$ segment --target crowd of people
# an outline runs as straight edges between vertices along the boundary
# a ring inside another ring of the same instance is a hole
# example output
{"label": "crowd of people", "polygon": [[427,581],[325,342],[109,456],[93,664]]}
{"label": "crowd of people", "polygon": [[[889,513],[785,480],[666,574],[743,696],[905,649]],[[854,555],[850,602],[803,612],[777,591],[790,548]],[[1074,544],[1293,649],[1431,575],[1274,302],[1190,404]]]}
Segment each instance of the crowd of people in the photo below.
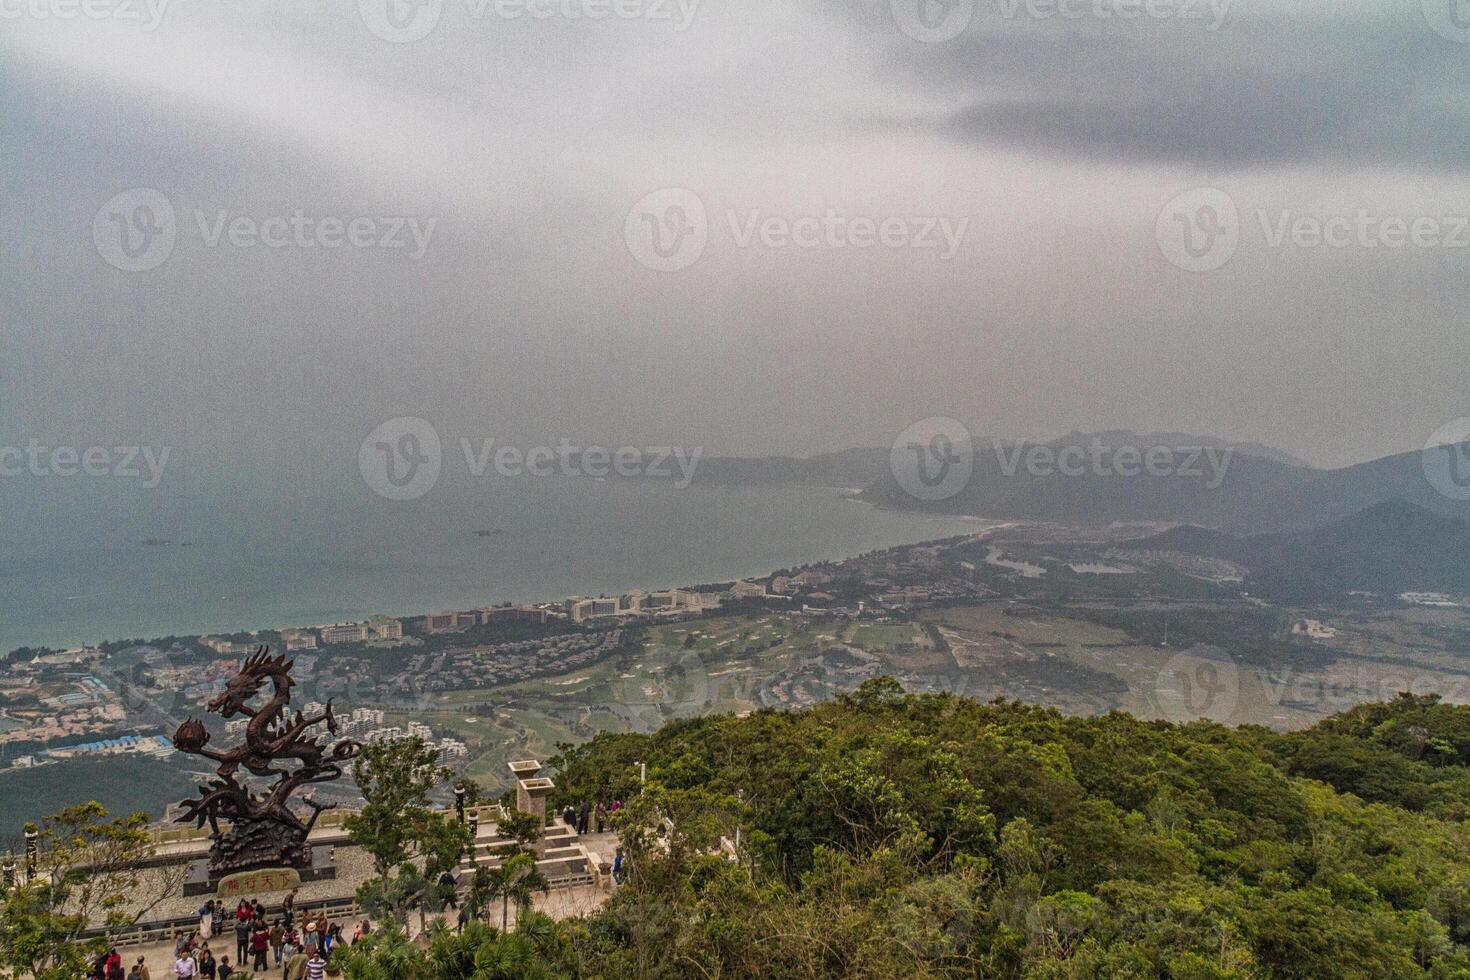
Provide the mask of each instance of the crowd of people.
{"label": "crowd of people", "polygon": [[579,835],[594,832],[600,834],[611,829],[612,816],[622,808],[622,801],[615,800],[608,804],[583,800],[576,807],[569,803],[563,808],[562,817],[565,823]]}
{"label": "crowd of people", "polygon": [[[332,922],[324,909],[317,912],[306,911],[298,920],[294,891],[287,895],[278,914],[272,918],[260,901],[241,900],[232,911],[221,901],[209,900],[199,909],[199,929],[176,940],[171,975],[156,980],[223,980],[248,973],[256,978],[265,977],[273,968],[281,970],[282,980],[323,980],[332,948],[344,942],[351,945],[372,931],[368,920],[359,921],[350,940],[344,939],[342,925]],[[141,955],[130,969],[125,971],[121,954],[114,948],[99,957],[92,971],[92,980],[155,980]],[[233,932],[234,958],[228,952],[228,937]],[[217,953],[209,944],[212,939],[226,948]]]}

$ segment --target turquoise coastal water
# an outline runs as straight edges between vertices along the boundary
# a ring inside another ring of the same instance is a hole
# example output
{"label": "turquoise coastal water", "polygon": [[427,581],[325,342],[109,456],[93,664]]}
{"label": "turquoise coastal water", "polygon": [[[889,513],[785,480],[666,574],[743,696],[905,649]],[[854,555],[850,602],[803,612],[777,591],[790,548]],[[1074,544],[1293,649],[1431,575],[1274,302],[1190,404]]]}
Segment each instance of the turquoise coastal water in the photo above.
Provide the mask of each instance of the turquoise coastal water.
{"label": "turquoise coastal water", "polygon": [[346,501],[291,499],[289,506],[244,499],[151,499],[138,506],[72,501],[32,510],[51,530],[0,540],[0,652],[24,645],[68,646],[105,640],[327,623],[378,613],[409,615],[444,609],[730,580],[802,563],[976,530],[977,521],[883,512],[827,489],[786,487],[731,488],[570,479],[503,480],[406,504],[359,494]]}

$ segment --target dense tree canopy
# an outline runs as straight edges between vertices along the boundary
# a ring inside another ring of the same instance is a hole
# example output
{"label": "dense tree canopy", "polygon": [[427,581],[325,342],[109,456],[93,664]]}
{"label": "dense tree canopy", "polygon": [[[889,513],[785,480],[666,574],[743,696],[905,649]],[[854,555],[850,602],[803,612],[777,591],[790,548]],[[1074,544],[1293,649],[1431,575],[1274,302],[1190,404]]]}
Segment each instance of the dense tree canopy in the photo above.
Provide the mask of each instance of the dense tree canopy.
{"label": "dense tree canopy", "polygon": [[[1412,697],[1359,708],[1300,733],[1141,721],[1121,713],[1083,719],[1016,703],[983,704],[949,695],[906,696],[892,681],[883,680],[800,714],[769,711],[680,722],[652,735],[604,735],[557,758],[562,790],[573,799],[601,795],[638,760],[649,764],[648,787],[622,818],[633,874],[599,917],[570,928],[587,975],[1115,977],[1227,978],[1470,977],[1470,843],[1459,821],[1470,784],[1470,709]],[[738,864],[709,853],[739,825],[746,845]]]}

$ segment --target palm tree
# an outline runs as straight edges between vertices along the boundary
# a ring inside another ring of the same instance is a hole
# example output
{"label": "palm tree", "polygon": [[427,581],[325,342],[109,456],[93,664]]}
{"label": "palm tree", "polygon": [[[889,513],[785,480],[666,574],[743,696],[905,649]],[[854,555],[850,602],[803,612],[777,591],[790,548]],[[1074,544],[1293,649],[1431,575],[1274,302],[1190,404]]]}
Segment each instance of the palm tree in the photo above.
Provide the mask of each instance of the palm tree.
{"label": "palm tree", "polygon": [[548,893],[550,886],[548,880],[537,870],[535,854],[522,852],[509,857],[493,874],[490,880],[488,898],[492,900],[496,897],[502,898],[502,915],[501,932],[508,932],[508,912],[511,902],[515,902],[519,918],[524,918],[524,914],[531,906],[534,893]]}

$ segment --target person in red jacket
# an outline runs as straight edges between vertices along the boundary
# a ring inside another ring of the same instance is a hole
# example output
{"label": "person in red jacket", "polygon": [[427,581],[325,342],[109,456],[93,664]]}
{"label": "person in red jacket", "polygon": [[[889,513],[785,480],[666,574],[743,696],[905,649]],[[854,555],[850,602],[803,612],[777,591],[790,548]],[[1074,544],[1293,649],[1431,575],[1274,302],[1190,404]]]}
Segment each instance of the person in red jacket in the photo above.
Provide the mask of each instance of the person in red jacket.
{"label": "person in red jacket", "polygon": [[263,973],[267,968],[267,957],[269,949],[270,933],[263,921],[255,921],[254,930],[251,937],[251,951],[254,957],[254,970]]}

